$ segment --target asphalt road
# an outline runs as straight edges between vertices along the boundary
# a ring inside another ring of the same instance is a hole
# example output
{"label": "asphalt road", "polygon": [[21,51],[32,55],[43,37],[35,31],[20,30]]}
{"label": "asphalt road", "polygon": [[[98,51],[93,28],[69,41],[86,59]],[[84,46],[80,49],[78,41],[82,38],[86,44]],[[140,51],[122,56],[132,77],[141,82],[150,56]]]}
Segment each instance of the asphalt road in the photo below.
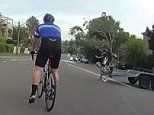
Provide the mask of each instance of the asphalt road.
{"label": "asphalt road", "polygon": [[153,115],[154,111],[153,106],[154,108],[154,92],[151,90],[146,90],[130,86],[127,82],[126,78],[119,76],[114,77],[106,83],[99,81],[97,81],[99,72],[95,66],[88,64],[72,63],[64,61],[60,62],[60,84],[57,89],[57,93],[56,102],[54,108],[51,112],[46,112],[45,108],[44,99],[37,99],[34,104],[28,104],[27,99],[29,98],[31,87],[31,78],[33,63],[29,58],[21,60],[22,59],[12,60],[0,61],[0,115],[60,115]]}

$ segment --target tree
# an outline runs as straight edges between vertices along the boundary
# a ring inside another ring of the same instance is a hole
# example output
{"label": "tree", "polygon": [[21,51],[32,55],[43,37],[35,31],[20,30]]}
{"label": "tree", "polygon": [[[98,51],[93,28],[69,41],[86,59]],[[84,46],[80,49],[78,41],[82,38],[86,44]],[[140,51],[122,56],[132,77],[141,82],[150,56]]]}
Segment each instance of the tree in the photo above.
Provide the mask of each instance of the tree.
{"label": "tree", "polygon": [[72,54],[76,54],[76,44],[74,40],[70,40],[69,43],[68,48],[67,46],[68,53]]}
{"label": "tree", "polygon": [[62,41],[62,53],[67,54],[68,53],[69,41],[67,39],[66,41]]}
{"label": "tree", "polygon": [[[101,16],[102,17],[95,18],[89,21],[85,21],[85,22],[83,25],[83,27],[75,26],[70,29],[70,34],[74,36],[75,38],[75,46],[76,48],[80,47],[80,52],[87,56],[91,61],[95,60],[95,54],[100,53],[101,53],[104,48],[110,49],[109,50],[110,52],[116,54],[114,53],[119,53],[119,49],[121,45],[122,44],[126,42],[127,42],[130,37],[135,37],[137,36],[132,36],[128,33],[130,32],[125,32],[120,26],[120,22],[115,20],[112,16],[107,16],[105,12],[103,12]],[[76,52],[78,52],[77,49]]]}
{"label": "tree", "polygon": [[107,47],[105,41],[97,39],[96,36],[90,37],[87,36],[87,39],[84,40],[82,44],[83,44],[83,54],[85,54],[88,59],[92,62],[96,61],[95,57],[96,53],[97,55],[101,53],[101,49],[104,49],[102,48]]}
{"label": "tree", "polygon": [[151,39],[148,39],[149,47],[149,49],[151,49],[154,56],[154,26],[153,24],[152,29],[151,31],[147,26],[146,31],[146,35]]}
{"label": "tree", "polygon": [[75,44],[76,53],[81,54],[81,52],[83,45],[83,41],[85,38],[85,33],[82,28],[78,26],[73,26],[75,27],[70,28],[70,33],[68,33],[75,37],[75,42],[74,40]]}
{"label": "tree", "polygon": [[123,31],[122,27],[121,29],[120,26],[120,22],[115,20],[112,16],[107,16],[105,12],[103,12],[101,17],[95,18],[93,20],[89,21],[87,25],[86,26],[87,30],[88,28],[88,33],[91,37],[93,36],[97,36],[97,38],[101,40],[105,40],[109,48],[111,53],[112,53],[113,48],[113,44],[119,40],[117,40],[118,38],[118,33]]}
{"label": "tree", "polygon": [[[29,36],[28,32],[28,28],[26,27],[20,27],[20,36],[19,40],[21,41],[19,41],[21,44],[28,45],[28,36]],[[18,28],[19,27],[15,26],[13,28],[13,42],[16,43],[18,35]],[[16,45],[16,44],[15,43],[15,45]]]}
{"label": "tree", "polygon": [[31,37],[31,39],[36,29],[39,24],[39,21],[35,18],[37,17],[31,16],[28,20],[27,18],[26,25],[28,28],[29,33],[29,37]]}
{"label": "tree", "polygon": [[148,49],[148,48],[147,44],[143,41],[144,40],[131,38],[121,46],[121,53],[120,55],[122,56],[124,63],[125,61],[128,66],[129,64],[129,68],[136,67],[144,67],[144,66],[146,62],[146,56]]}
{"label": "tree", "polygon": [[114,53],[119,53],[119,48],[120,50],[121,45],[128,41],[131,37],[132,36],[128,33],[130,32],[124,32],[123,30],[119,32],[115,41],[113,44],[113,49],[112,49]]}

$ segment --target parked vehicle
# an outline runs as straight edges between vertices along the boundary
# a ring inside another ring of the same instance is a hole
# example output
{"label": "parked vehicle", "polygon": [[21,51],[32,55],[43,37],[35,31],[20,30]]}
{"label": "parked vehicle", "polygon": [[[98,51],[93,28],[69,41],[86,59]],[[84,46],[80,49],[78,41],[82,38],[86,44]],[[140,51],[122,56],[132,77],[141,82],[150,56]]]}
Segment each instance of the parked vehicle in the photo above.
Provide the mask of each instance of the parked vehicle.
{"label": "parked vehicle", "polygon": [[73,61],[73,57],[71,55],[70,60],[71,61]]}
{"label": "parked vehicle", "polygon": [[88,59],[84,56],[79,60],[84,63],[89,63]]}
{"label": "parked vehicle", "polygon": [[137,69],[135,70],[127,70],[126,78],[127,77],[128,77],[128,81],[132,84],[138,83],[137,82],[138,80],[139,84],[139,87],[145,89],[151,88],[150,87],[150,85],[153,91],[154,89],[154,73],[152,73],[152,71],[145,69]]}
{"label": "parked vehicle", "polygon": [[71,55],[70,58],[71,61],[78,61],[78,57],[75,55]]}

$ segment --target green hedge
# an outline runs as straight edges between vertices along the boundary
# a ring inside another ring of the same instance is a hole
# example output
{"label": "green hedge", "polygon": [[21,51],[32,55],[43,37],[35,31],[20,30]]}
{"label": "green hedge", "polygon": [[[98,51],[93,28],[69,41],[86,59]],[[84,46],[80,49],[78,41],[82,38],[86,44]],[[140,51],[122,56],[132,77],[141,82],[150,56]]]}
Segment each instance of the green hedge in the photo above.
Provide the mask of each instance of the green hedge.
{"label": "green hedge", "polygon": [[0,43],[6,43],[6,39],[4,37],[0,37]]}
{"label": "green hedge", "polygon": [[1,53],[5,53],[6,51],[6,43],[0,42],[0,51]]}
{"label": "green hedge", "polygon": [[25,47],[21,47],[20,52],[20,53],[24,53]]}
{"label": "green hedge", "polygon": [[10,44],[5,44],[7,43],[0,42],[0,53],[12,53],[14,48],[14,45]]}
{"label": "green hedge", "polygon": [[[7,40],[3,37],[0,37],[0,53],[13,53],[14,48],[14,44],[17,43],[13,40]],[[25,47],[23,46],[21,46],[20,53],[24,53]]]}
{"label": "green hedge", "polygon": [[14,45],[12,44],[7,44],[7,40],[3,37],[0,37],[0,53],[13,53]]}
{"label": "green hedge", "polygon": [[12,53],[14,49],[14,45],[12,44],[6,44],[6,52],[8,53]]}

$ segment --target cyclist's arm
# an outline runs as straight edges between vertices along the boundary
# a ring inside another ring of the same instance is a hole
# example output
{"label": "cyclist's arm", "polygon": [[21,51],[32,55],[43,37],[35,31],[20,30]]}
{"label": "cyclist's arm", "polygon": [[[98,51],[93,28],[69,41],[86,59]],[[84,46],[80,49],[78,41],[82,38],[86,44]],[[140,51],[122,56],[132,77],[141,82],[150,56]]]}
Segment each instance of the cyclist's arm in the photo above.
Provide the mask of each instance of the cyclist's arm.
{"label": "cyclist's arm", "polygon": [[32,51],[34,51],[37,46],[38,48],[38,46],[40,42],[39,43],[39,38],[33,37],[32,40]]}
{"label": "cyclist's arm", "polygon": [[34,49],[37,48],[40,46],[40,38],[39,40],[40,36],[40,33],[38,28],[37,28],[34,34],[34,36],[32,40],[32,51],[36,50]]}

